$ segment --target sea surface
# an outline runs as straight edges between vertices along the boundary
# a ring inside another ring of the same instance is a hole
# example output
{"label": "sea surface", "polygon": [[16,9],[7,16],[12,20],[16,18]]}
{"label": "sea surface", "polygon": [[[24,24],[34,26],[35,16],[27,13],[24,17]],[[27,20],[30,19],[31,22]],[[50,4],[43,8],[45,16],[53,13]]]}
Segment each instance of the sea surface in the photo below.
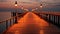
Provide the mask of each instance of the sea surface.
{"label": "sea surface", "polygon": [[3,21],[8,19],[11,18],[11,12],[7,11],[8,12],[4,11],[2,12],[0,12],[0,21]]}

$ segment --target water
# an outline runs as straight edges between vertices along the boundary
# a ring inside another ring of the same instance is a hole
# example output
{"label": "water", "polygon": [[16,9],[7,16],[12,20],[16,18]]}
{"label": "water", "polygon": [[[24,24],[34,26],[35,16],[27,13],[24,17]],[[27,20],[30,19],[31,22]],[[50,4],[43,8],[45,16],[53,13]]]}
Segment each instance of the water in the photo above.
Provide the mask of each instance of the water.
{"label": "water", "polygon": [[2,22],[5,21],[10,18],[11,18],[11,12],[7,11],[8,12],[4,11],[1,11],[0,14],[0,23],[1,21],[0,26],[0,34],[4,31],[6,30],[6,22]]}
{"label": "water", "polygon": [[8,19],[11,18],[11,12],[7,11],[8,12],[0,12],[0,21],[3,21]]}

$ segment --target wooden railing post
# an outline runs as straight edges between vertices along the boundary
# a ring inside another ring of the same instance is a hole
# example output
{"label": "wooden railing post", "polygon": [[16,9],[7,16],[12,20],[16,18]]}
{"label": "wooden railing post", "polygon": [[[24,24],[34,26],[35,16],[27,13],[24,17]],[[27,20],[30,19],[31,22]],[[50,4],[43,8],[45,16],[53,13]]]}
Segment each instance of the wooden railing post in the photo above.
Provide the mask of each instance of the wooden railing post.
{"label": "wooden railing post", "polygon": [[17,23],[17,17],[15,17],[15,23]]}
{"label": "wooden railing post", "polygon": [[50,20],[50,13],[49,15],[49,22]]}
{"label": "wooden railing post", "polygon": [[16,24],[17,22],[17,16],[16,12],[13,12],[13,17],[16,17],[12,20],[14,21],[14,19]]}
{"label": "wooden railing post", "polygon": [[6,20],[6,30],[8,27],[8,20]]}
{"label": "wooden railing post", "polygon": [[58,24],[60,24],[60,16],[58,16]]}
{"label": "wooden railing post", "polygon": [[11,25],[11,18],[10,20],[10,27]]}

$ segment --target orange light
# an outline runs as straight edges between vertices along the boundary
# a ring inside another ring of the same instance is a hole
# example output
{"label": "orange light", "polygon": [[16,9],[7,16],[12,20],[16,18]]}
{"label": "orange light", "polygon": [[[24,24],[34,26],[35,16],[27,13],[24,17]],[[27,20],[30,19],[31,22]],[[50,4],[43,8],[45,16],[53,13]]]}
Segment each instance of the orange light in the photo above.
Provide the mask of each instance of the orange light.
{"label": "orange light", "polygon": [[41,9],[43,7],[41,3],[40,6]]}
{"label": "orange light", "polygon": [[17,4],[14,5],[17,6]]}
{"label": "orange light", "polygon": [[24,9],[24,10],[29,11],[28,9]]}
{"label": "orange light", "polygon": [[33,12],[35,9],[32,9]]}
{"label": "orange light", "polygon": [[40,6],[41,9],[43,6]]}

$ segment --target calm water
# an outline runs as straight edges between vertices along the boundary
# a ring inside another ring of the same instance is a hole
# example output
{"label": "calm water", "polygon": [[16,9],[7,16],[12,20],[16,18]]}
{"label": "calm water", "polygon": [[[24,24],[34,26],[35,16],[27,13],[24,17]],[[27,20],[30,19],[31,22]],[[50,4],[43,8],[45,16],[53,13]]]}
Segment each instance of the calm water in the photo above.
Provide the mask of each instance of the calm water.
{"label": "calm water", "polygon": [[11,17],[11,12],[0,12],[0,21],[3,21]]}
{"label": "calm water", "polygon": [[11,17],[11,12],[6,11],[8,12],[4,11],[2,12],[1,10],[0,15],[0,23],[1,21],[0,25],[0,34],[1,34],[1,32],[3,32],[6,28],[6,22],[1,22],[4,21],[5,21]]}

